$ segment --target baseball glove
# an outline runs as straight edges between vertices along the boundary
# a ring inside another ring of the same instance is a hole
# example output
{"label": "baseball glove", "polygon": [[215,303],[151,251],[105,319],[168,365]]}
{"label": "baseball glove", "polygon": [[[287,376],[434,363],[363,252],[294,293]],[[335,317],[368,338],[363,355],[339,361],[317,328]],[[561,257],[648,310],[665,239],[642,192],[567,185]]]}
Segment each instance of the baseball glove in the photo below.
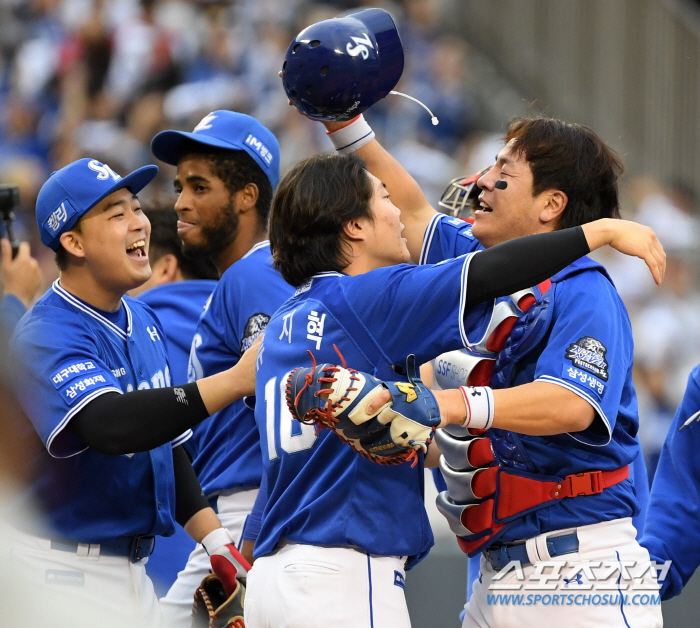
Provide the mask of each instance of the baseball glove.
{"label": "baseball glove", "polygon": [[[312,368],[295,368],[288,377],[286,387],[286,400],[293,417],[306,424],[315,424],[318,430],[323,428],[330,429],[357,452],[376,463],[393,465],[412,460],[412,467],[417,463],[418,451],[426,452],[440,418],[437,402],[433,394],[418,377],[415,365],[415,356],[410,355],[407,360],[408,382],[383,382],[369,374],[348,368],[341,355],[342,367],[326,363],[317,366],[310,351]],[[389,391],[393,399],[369,415],[367,408],[370,402],[383,388]]]}
{"label": "baseball glove", "polygon": [[227,597],[222,583],[215,574],[209,574],[202,581],[195,593],[192,614],[192,628],[245,628],[243,606],[245,594],[245,587],[240,581],[236,580],[236,587],[231,595]]}

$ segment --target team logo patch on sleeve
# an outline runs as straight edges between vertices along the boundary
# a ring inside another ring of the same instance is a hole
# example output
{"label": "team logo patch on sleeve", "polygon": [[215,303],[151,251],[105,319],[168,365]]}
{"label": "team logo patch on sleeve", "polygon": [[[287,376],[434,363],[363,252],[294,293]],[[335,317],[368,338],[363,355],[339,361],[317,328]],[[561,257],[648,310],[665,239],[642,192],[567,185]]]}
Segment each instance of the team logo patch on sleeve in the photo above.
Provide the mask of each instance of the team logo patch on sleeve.
{"label": "team logo patch on sleeve", "polygon": [[259,334],[263,332],[269,322],[271,317],[263,313],[256,313],[249,318],[245,326],[243,338],[241,342],[240,350],[241,354],[252,346]]}
{"label": "team logo patch on sleeve", "polygon": [[599,341],[591,337],[586,336],[579,339],[576,343],[572,343],[566,351],[565,357],[571,361],[575,367],[586,370],[607,383],[608,377],[608,364],[605,358],[607,351],[606,347]]}

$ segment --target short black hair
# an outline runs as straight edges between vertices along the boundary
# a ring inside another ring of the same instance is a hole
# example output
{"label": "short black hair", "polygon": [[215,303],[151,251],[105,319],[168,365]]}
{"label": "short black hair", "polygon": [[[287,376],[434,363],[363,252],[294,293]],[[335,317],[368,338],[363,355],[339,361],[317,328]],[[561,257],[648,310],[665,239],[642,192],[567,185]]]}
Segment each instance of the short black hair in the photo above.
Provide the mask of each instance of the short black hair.
{"label": "short black hair", "polygon": [[149,259],[151,264],[169,253],[176,257],[181,271],[185,279],[218,279],[219,275],[215,266],[209,258],[189,259],[183,255],[181,242],[177,232],[177,214],[173,209],[153,204],[144,209],[144,213],[151,224],[151,232],[149,248]]}
{"label": "short black hair", "polygon": [[375,192],[364,161],[355,155],[323,155],[315,156],[294,165],[282,178],[275,194],[270,219],[269,238],[275,266],[291,286],[300,286],[316,273],[326,271],[342,271],[349,263],[347,245],[342,228],[350,221],[362,218],[373,219],[370,202]]}
{"label": "short black hair", "polygon": [[528,118],[515,117],[509,122],[504,140],[508,142],[514,140],[512,147],[514,153],[523,155],[531,169],[533,176],[533,196],[548,190],[560,190],[568,196],[568,202],[557,224],[558,229],[578,226],[602,218],[620,218],[617,180],[624,171],[622,160],[593,130],[586,126],[543,116]]}
{"label": "short black hair", "polygon": [[212,147],[193,142],[189,142],[184,148],[182,157],[193,155],[200,156],[206,159],[210,165],[213,174],[220,178],[231,195],[242,189],[249,183],[253,183],[257,186],[258,194],[256,209],[260,227],[267,228],[273,193],[272,184],[262,169],[247,152],[240,150],[230,150]]}

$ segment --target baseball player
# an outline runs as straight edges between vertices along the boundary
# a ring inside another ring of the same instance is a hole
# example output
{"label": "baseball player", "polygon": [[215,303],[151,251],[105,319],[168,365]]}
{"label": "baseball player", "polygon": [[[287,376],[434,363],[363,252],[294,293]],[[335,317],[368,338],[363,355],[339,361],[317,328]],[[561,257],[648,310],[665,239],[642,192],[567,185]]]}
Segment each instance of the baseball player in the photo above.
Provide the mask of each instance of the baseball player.
{"label": "baseball player", "polygon": [[[152,270],[152,277],[141,286],[130,292],[130,296],[136,296],[153,309],[166,333],[168,355],[172,384],[177,385],[186,384],[189,353],[197,322],[217,283],[218,274],[212,262],[205,258],[190,260],[183,255],[181,245],[177,232],[177,215],[170,209],[148,209],[143,211],[151,225],[149,259]],[[153,583],[158,598],[164,596],[175,580],[196,544],[179,524],[172,536],[158,537],[154,551],[145,567]]]}
{"label": "baseball player", "polygon": [[[464,219],[473,224],[476,211],[480,209],[479,195],[482,190],[477,186],[477,182],[491,167],[469,177],[459,177],[454,179],[449,183],[438,204],[452,216],[461,217],[465,215],[470,217]],[[630,466],[630,480],[634,483],[635,494],[639,503],[639,512],[632,520],[639,540],[643,531],[649,497],[648,473],[643,455],[638,455]],[[480,575],[480,555],[475,555],[469,559],[469,564],[467,586],[467,602],[471,596],[473,585]],[[447,491],[447,486],[439,469],[434,467],[433,473],[438,492]],[[429,373],[430,382],[434,382],[434,373],[430,364],[424,366],[430,366]]]}
{"label": "baseball player", "polygon": [[11,562],[16,574],[42,595],[42,607],[50,614],[55,601],[72,600],[65,626],[94,625],[96,614],[105,625],[159,625],[159,606],[143,565],[153,549],[154,536],[171,534],[176,520],[215,556],[224,586],[235,586],[233,565],[243,574],[246,566],[204,496],[181,443],[189,436],[189,428],[252,390],[253,357],[222,373],[194,384],[172,387],[162,325],[147,305],[123,295],[151,277],[148,254],[150,227],[135,195],[156,176],[156,166],[146,166],[123,178],[105,164],[93,159],[81,159],[52,174],[39,193],[35,212],[42,242],[55,251],[61,276],[21,320],[11,342],[14,385],[21,405],[45,447],[35,463],[36,475],[25,497],[43,514],[41,519],[21,517],[22,509],[13,509],[14,527],[10,532]]}
{"label": "baseball player", "polygon": [[[496,417],[487,439],[492,451],[473,465],[446,454],[439,464],[450,492],[439,497],[438,506],[460,538],[460,546],[472,556],[482,553],[480,579],[467,606],[464,626],[512,626],[570,617],[570,609],[541,605],[514,608],[486,603],[494,577],[512,560],[520,561],[527,577],[541,570],[542,561],[581,561],[596,556],[623,571],[620,561],[635,561],[638,566],[649,565],[649,555],[637,542],[632,520],[640,510],[628,468],[639,454],[637,409],[631,377],[633,345],[627,313],[603,267],[585,258],[531,290],[497,302],[486,336],[463,351],[445,353],[435,360],[436,382],[445,389],[473,384],[492,385]],[[397,196],[411,251],[420,264],[440,262],[529,233],[546,232],[618,213],[616,180],[623,165],[591,130],[550,118],[512,121],[495,165],[478,180],[480,205],[473,225],[441,215],[434,211],[408,174],[373,139],[356,151]],[[577,621],[609,625],[632,618],[643,626],[661,625],[660,606],[590,605]],[[368,137],[368,125],[360,118],[348,125],[327,123],[328,128],[342,134],[342,148],[354,135]],[[448,452],[468,446],[470,435],[442,432],[435,442]],[[655,583],[655,575],[647,571],[638,583],[624,576],[629,594]],[[517,399],[520,420],[506,423],[498,420],[501,407],[508,411]],[[594,581],[590,575],[584,584],[595,591],[609,590],[611,578]],[[561,580],[555,586],[564,593],[568,583]],[[549,491],[551,481],[561,488]]]}
{"label": "baseball player", "polygon": [[[285,401],[286,377],[294,367],[309,361],[308,351],[318,363],[341,361],[381,379],[396,379],[411,352],[419,363],[478,341],[486,332],[491,304],[479,304],[484,298],[534,283],[588,249],[610,241],[608,228],[627,232],[647,254],[652,238],[647,227],[615,221],[600,221],[572,229],[515,240],[478,254],[473,253],[435,265],[408,266],[409,254],[398,211],[381,181],[367,172],[361,159],[351,156],[316,156],[289,169],[278,187],[271,214],[270,239],[276,266],[297,292],[271,317],[258,355],[255,416],[260,435],[269,494],[255,550],[256,561],[249,576],[245,610],[247,626],[410,626],[404,595],[405,571],[426,555],[433,541],[423,502],[423,454],[416,465],[381,466],[360,457],[335,436],[293,420]],[[504,425],[522,422],[522,411],[504,406]],[[478,404],[481,420],[494,421],[484,394]],[[465,404],[460,397],[460,418],[464,422]]]}
{"label": "baseball player", "polygon": [[[264,329],[271,316],[284,301],[293,294],[293,290],[272,267],[266,229],[273,190],[279,181],[279,146],[273,134],[251,116],[228,111],[215,111],[206,116],[192,132],[164,131],[154,138],[151,149],[156,157],[177,167],[175,186],[177,193],[178,232],[187,256],[210,256],[221,274],[221,279],[196,329],[192,342],[189,366],[189,381],[195,381],[234,366]],[[223,524],[239,544],[246,518],[251,511],[261,482],[262,466],[259,438],[252,410],[239,400],[195,429],[190,447],[194,455],[193,465],[206,496],[215,507]],[[161,603],[164,617],[170,626],[189,626],[192,591],[209,571],[209,558],[203,547],[198,546]]]}
{"label": "baseball player", "polygon": [[666,600],[680,594],[683,588],[700,564],[700,554],[698,540],[699,519],[698,514],[698,488],[700,484],[700,465],[697,461],[697,453],[700,440],[698,420],[700,407],[700,366],[696,366],[690,374],[685,394],[678,408],[665,441],[652,485],[644,532],[640,542],[649,552],[653,560],[660,564],[664,578],[659,578],[661,585],[661,599]]}

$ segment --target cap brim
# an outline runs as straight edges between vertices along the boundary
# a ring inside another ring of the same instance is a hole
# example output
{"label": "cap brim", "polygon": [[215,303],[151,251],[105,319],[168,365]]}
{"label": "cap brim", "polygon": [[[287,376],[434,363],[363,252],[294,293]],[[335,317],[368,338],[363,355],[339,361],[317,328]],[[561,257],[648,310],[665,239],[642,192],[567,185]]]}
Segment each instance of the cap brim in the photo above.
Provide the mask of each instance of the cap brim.
{"label": "cap brim", "polygon": [[126,176],[121,178],[117,181],[105,192],[92,203],[91,208],[98,204],[101,201],[114,192],[120,189],[127,188],[131,190],[132,194],[136,195],[154,179],[160,169],[155,165],[147,165],[136,170]]}
{"label": "cap brim", "polygon": [[190,150],[189,147],[192,143],[231,150],[244,150],[239,144],[233,144],[222,140],[197,133],[169,130],[158,133],[151,142],[151,149],[153,156],[167,164],[176,166],[181,158]]}
{"label": "cap brim", "polygon": [[120,180],[115,186],[112,191],[126,187],[127,187],[131,190],[133,194],[137,194],[153,180],[158,173],[158,167],[155,165],[147,165],[136,170]]}

